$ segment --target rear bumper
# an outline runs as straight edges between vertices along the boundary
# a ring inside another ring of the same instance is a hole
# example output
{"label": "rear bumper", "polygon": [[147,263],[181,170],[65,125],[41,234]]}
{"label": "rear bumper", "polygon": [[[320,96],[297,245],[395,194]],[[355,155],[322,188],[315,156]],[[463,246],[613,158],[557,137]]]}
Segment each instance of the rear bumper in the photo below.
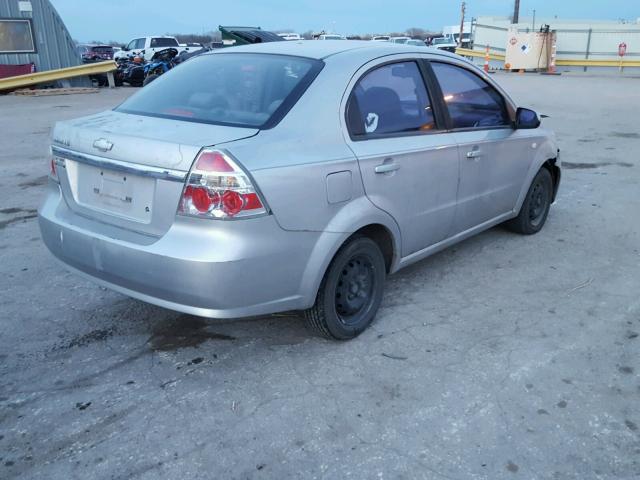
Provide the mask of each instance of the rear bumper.
{"label": "rear bumper", "polygon": [[313,252],[318,253],[319,237],[326,235],[315,232],[292,232],[281,229],[273,216],[237,221],[212,221],[178,216],[170,229],[159,239],[132,233],[77,215],[68,208],[57,184],[50,182],[46,198],[39,212],[39,222],[43,240],[53,255],[71,269],[91,278],[95,282],[129,296],[170,309],[200,316],[218,318],[234,318],[307,308],[312,304],[315,297],[316,278],[304,278],[319,273],[308,267]]}

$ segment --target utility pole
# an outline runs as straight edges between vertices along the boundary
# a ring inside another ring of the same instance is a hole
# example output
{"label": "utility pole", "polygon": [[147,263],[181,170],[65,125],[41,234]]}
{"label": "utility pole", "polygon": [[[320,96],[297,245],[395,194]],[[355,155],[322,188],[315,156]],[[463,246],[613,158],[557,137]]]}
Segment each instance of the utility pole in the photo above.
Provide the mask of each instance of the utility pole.
{"label": "utility pole", "polygon": [[516,24],[519,23],[519,16],[520,4],[520,0],[515,0],[513,17],[512,20],[512,24]]}
{"label": "utility pole", "polygon": [[461,20],[459,38],[458,43],[458,47],[462,49],[464,26],[466,7],[466,2],[463,1],[461,7]]}
{"label": "utility pole", "polygon": [[532,31],[535,32],[535,23],[536,15],[536,11],[537,10],[533,9],[533,14],[532,27]]}

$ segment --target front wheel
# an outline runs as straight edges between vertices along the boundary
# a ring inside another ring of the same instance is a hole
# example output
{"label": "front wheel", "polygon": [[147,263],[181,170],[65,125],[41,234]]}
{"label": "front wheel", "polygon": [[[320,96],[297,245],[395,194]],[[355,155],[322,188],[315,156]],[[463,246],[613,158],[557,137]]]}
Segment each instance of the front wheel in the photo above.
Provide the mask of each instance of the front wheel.
{"label": "front wheel", "polygon": [[347,340],[355,337],[365,330],[372,322],[381,303],[386,273],[384,257],[378,245],[368,237],[358,236],[348,241],[338,252],[332,261],[321,283],[314,306],[305,311],[307,325],[313,332],[330,339]]}
{"label": "front wheel", "polygon": [[515,218],[505,223],[506,227],[514,232],[529,235],[539,232],[545,224],[549,211],[553,195],[553,179],[548,169],[542,167],[534,178],[528,191],[520,211],[519,215]]}

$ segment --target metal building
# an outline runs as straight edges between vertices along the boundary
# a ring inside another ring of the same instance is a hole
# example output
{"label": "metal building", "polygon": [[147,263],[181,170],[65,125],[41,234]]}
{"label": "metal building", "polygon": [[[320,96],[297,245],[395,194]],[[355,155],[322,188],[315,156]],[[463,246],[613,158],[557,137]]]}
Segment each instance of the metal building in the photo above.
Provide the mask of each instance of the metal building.
{"label": "metal building", "polygon": [[[74,42],[64,23],[49,0],[0,0],[0,65],[11,66],[33,64],[36,71],[44,71],[80,65],[81,61]],[[86,82],[86,78],[74,81],[75,84]]]}
{"label": "metal building", "polygon": [[[547,23],[557,35],[557,61],[570,61],[591,60],[616,61],[622,59],[619,55],[619,47],[625,44],[624,59],[632,61],[640,60],[640,18],[636,21],[574,20],[551,18],[520,18],[520,23],[512,25],[508,17],[494,17],[484,16],[476,19],[473,26],[474,40],[474,50],[482,52],[488,44],[492,53],[504,54],[511,29],[515,28],[517,32],[522,33],[534,32]],[[638,73],[638,67],[625,69],[625,71]]]}

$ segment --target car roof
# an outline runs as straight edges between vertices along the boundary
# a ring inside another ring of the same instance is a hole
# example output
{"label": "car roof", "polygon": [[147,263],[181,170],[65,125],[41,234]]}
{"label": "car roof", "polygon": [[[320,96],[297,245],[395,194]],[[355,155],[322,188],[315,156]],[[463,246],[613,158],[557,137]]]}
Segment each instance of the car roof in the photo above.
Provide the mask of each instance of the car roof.
{"label": "car roof", "polygon": [[79,44],[76,46],[81,47],[87,48],[102,47],[106,47],[113,48],[113,46],[106,44]]}
{"label": "car roof", "polygon": [[[324,41],[310,40],[301,41],[271,42],[239,46],[219,50],[213,54],[221,54],[234,52],[276,54],[298,56],[322,60],[338,54],[348,54],[359,57],[365,60],[387,55],[405,53],[416,53],[423,54],[427,51],[426,47],[403,44],[394,44],[390,42],[377,42],[353,40],[328,40]],[[428,47],[428,51],[436,55],[454,58],[461,58],[456,55],[433,48]]]}

